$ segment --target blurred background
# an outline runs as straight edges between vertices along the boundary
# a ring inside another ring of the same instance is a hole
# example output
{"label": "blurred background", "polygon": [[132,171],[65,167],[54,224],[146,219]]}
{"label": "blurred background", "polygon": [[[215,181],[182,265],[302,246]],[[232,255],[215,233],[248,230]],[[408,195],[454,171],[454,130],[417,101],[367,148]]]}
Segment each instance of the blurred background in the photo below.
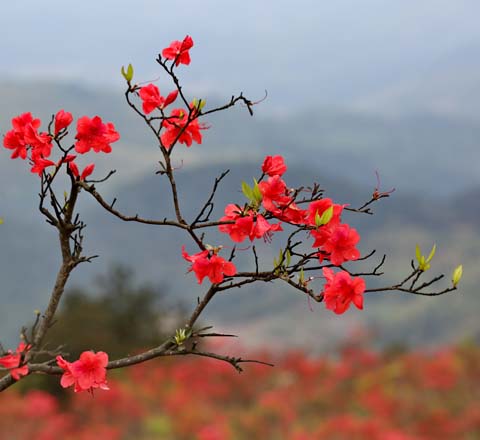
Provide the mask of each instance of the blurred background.
{"label": "blurred background", "polygon": [[[283,154],[290,168],[284,178],[290,187],[318,182],[336,202],[357,206],[370,198],[376,184],[375,170],[381,175],[381,190],[397,189],[391,197],[374,205],[374,217],[351,216],[347,221],[357,227],[362,237],[361,251],[388,255],[382,284],[392,284],[407,274],[417,243],[427,252],[435,242],[438,250],[430,273],[446,273],[447,284],[454,266],[464,263],[464,277],[457,292],[437,298],[408,297],[398,292],[366,297],[365,311],[351,310],[338,318],[318,304],[311,311],[305,298],[277,283],[229,293],[217,298],[204,316],[204,323],[238,334],[244,347],[267,347],[272,350],[303,349],[319,354],[331,353],[354,335],[368,335],[368,348],[436,349],[457,343],[479,343],[480,328],[476,270],[480,262],[479,201],[480,193],[480,49],[479,4],[473,0],[428,0],[417,2],[371,0],[326,2],[277,0],[230,2],[216,0],[174,2],[142,0],[133,3],[85,0],[74,4],[53,0],[38,2],[31,0],[2,4],[0,51],[0,134],[9,130],[11,118],[28,110],[45,122],[61,108],[77,117],[97,115],[114,123],[122,137],[110,155],[98,158],[95,172],[100,176],[115,168],[118,172],[99,190],[126,213],[162,217],[171,209],[165,183],[156,173],[160,157],[154,139],[123,100],[124,82],[119,68],[132,62],[137,83],[155,81],[164,95],[172,89],[154,58],[172,40],[193,36],[192,65],[177,69],[188,98],[204,98],[210,108],[241,92],[254,101],[264,99],[251,118],[243,107],[211,116],[202,145],[178,148],[174,158],[186,210],[193,215],[217,175],[229,167],[231,171],[218,194],[214,217],[220,217],[227,202],[242,202],[240,183],[258,175],[265,154]],[[98,288],[99,275],[110,287],[127,276],[133,297],[144,288],[149,292],[145,310],[158,306],[159,332],[169,331],[192,306],[202,291],[181,257],[180,246],[189,242],[176,231],[122,223],[111,217],[84,194],[81,213],[87,223],[85,252],[101,255],[93,264],[80,266],[73,275],[70,310],[79,310],[79,295],[87,306],[102,310],[118,289]],[[55,232],[36,211],[39,179],[5,151],[0,164],[0,188],[2,224],[0,338],[5,347],[17,344],[19,328],[32,320],[33,310],[45,307],[59,262]],[[262,251],[268,265],[278,250],[265,245]],[[136,344],[149,344],[148,334]]]}

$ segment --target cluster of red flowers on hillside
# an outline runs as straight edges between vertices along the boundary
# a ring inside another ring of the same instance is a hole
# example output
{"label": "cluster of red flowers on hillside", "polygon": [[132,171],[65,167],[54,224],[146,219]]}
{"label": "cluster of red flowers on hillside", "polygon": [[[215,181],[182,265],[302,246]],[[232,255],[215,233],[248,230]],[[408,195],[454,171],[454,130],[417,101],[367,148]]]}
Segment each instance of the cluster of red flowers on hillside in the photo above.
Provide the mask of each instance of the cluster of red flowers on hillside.
{"label": "cluster of red flowers on hillside", "polygon": [[20,393],[16,388],[0,394],[0,438],[14,438],[19,440],[72,438],[120,440],[126,438],[144,439],[167,438],[182,440],[284,439],[293,440],[353,439],[360,440],[409,440],[472,439],[480,438],[480,369],[480,349],[472,344],[446,348],[433,354],[410,352],[401,354],[372,352],[350,346],[340,351],[334,358],[320,357],[298,351],[277,356],[262,352],[261,357],[274,363],[275,368],[252,364],[242,375],[235,374],[230,366],[208,359],[163,359],[154,365],[142,364],[121,372],[110,379],[111,392],[96,394],[94,399],[85,393],[61,400],[45,392],[36,390]]}

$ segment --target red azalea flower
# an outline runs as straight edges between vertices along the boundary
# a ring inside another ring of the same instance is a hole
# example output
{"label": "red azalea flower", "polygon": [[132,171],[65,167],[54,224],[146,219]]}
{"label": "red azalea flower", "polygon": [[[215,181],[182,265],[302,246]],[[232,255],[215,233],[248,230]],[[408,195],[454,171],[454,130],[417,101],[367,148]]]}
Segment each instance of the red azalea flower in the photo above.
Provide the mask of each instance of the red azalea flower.
{"label": "red azalea flower", "polygon": [[15,353],[12,353],[10,349],[6,355],[0,358],[0,365],[8,369],[11,375],[15,380],[19,380],[21,376],[25,376],[29,373],[28,365],[20,365],[22,361],[22,355],[28,351],[32,347],[22,342],[18,346]]}
{"label": "red azalea flower", "polygon": [[164,108],[170,104],[175,101],[178,95],[178,89],[172,92],[165,98],[161,96],[158,87],[153,84],[148,85],[140,89],[139,95],[143,102],[142,107],[145,114],[149,114],[150,113],[157,108]]}
{"label": "red azalea flower", "polygon": [[38,157],[46,158],[50,156],[52,148],[52,140],[51,136],[47,133],[37,133],[37,130],[30,124],[25,127],[24,136],[26,143],[32,146],[31,156],[33,161]]}
{"label": "red azalea flower", "polygon": [[202,136],[200,130],[208,128],[202,124],[199,124],[198,120],[189,120],[189,114],[181,109],[174,109],[171,113],[170,117],[162,122],[162,126],[165,130],[161,136],[161,141],[165,148],[169,149],[172,147],[176,140],[180,143],[190,147],[193,141],[201,145],[202,141]]}
{"label": "red azalea flower", "polygon": [[42,157],[33,157],[32,159],[33,165],[30,172],[38,174],[40,176],[41,176],[45,168],[51,166],[55,166],[55,164],[52,160],[45,159]]}
{"label": "red azalea flower", "polygon": [[27,145],[24,139],[23,133],[19,133],[14,130],[9,130],[5,135],[3,140],[3,144],[5,148],[9,149],[14,150],[11,156],[12,159],[19,157],[26,160],[27,154]]}
{"label": "red azalea flower", "polygon": [[150,85],[145,86],[140,89],[139,95],[143,102],[142,107],[145,114],[149,114],[158,107],[164,102],[164,98],[160,94],[160,92],[157,86],[153,84],[148,84]]}
{"label": "red azalea flower", "polygon": [[349,307],[352,301],[358,309],[363,309],[363,294],[366,288],[364,279],[357,277],[351,277],[346,271],[342,271],[335,274],[330,268],[323,268],[323,273],[327,281],[324,287],[323,293],[326,306],[326,308],[333,311],[337,314],[343,314]]}
{"label": "red azalea flower", "polygon": [[55,116],[54,131],[55,137],[62,130],[67,128],[71,123],[73,121],[73,117],[71,113],[69,112],[65,112],[62,108]]}
{"label": "red azalea flower", "polygon": [[68,362],[61,356],[57,356],[57,364],[66,372],[62,375],[61,382],[61,386],[66,388],[74,384],[74,391],[77,392],[99,388],[105,390],[109,390],[106,379],[106,367],[108,363],[108,355],[104,352],[97,352],[96,354],[92,351],[86,351],[81,354],[79,359],[72,363]]}
{"label": "red azalea flower", "polygon": [[25,138],[26,130],[29,125],[34,132],[40,127],[41,123],[40,119],[36,118],[33,118],[30,112],[24,113],[12,119],[12,123],[13,129],[6,133],[3,142],[5,148],[14,150],[11,157],[13,159],[20,157],[25,160],[27,156],[27,146],[29,142]]}
{"label": "red azalea flower", "polygon": [[274,224],[270,224],[264,217],[264,216],[260,214],[256,214],[254,224],[249,236],[251,242],[256,238],[258,239],[263,237],[264,241],[269,242],[271,241],[272,236],[274,232],[281,231],[283,230],[281,224],[279,223]]}
{"label": "red azalea flower", "polygon": [[101,118],[98,115],[91,119],[86,116],[79,118],[77,125],[77,131],[75,149],[78,153],[84,154],[92,149],[96,152],[102,151],[106,153],[112,152],[110,144],[119,140],[120,136],[112,123],[103,123]]}
{"label": "red azalea flower", "polygon": [[276,212],[278,207],[285,206],[291,202],[291,198],[287,194],[287,188],[285,182],[278,175],[274,175],[276,176],[269,177],[267,181],[263,181],[258,184],[260,191],[262,195],[262,203],[264,207],[267,211]]}
{"label": "red azalea flower", "polygon": [[[329,224],[316,230],[311,231],[311,235],[316,239],[312,247],[321,247],[323,251],[328,254],[328,259],[336,266],[340,265],[347,261],[352,261],[357,260],[360,256],[360,252],[355,247],[360,240],[360,236],[356,230],[347,224],[331,225]],[[324,256],[322,253],[319,256],[322,260]]]}
{"label": "red azalea flower", "polygon": [[287,206],[277,210],[273,212],[276,217],[281,220],[287,222],[294,224],[301,224],[305,222],[305,218],[308,212],[300,208],[293,202],[287,205]]}
{"label": "red azalea flower", "polygon": [[334,204],[330,198],[322,198],[322,199],[311,202],[308,208],[308,214],[306,219],[306,223],[312,226],[316,226],[316,222],[315,220],[317,213],[320,218],[324,212],[328,209],[333,206],[333,215],[331,219],[328,223],[329,225],[336,224],[340,223],[340,219],[344,206],[342,205]]}
{"label": "red azalea flower", "polygon": [[250,241],[263,237],[265,241],[270,240],[273,232],[280,231],[282,230],[281,223],[271,225],[261,214],[256,214],[251,210],[243,214],[241,208],[234,204],[229,204],[225,209],[225,216],[220,219],[220,221],[234,221],[234,223],[222,225],[219,225],[219,231],[229,234],[232,241],[240,243],[244,241],[246,237],[249,237]]}
{"label": "red azalea flower", "polygon": [[283,157],[279,155],[275,156],[266,156],[263,163],[262,167],[262,171],[269,176],[274,176],[276,175],[281,176],[287,171],[287,166],[285,165]]}
{"label": "red azalea flower", "polygon": [[175,61],[175,65],[183,64],[188,65],[190,64],[190,56],[188,51],[192,48],[194,44],[192,38],[187,35],[183,41],[173,41],[168,48],[165,48],[162,52],[162,56],[167,59]]}
{"label": "red azalea flower", "polygon": [[236,268],[233,263],[227,261],[214,253],[211,256],[208,250],[203,251],[193,255],[189,255],[185,250],[185,246],[182,246],[182,257],[193,264],[192,265],[189,271],[194,271],[199,284],[203,283],[203,278],[208,277],[212,283],[219,283],[223,281],[225,275],[230,276],[235,275],[236,271]]}

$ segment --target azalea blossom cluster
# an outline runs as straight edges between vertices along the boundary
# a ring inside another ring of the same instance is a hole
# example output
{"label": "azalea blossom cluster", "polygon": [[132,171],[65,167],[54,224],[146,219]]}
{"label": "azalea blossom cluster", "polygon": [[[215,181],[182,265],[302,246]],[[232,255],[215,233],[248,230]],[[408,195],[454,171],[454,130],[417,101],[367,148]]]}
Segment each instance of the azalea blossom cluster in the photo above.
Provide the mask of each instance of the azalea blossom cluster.
{"label": "azalea blossom cluster", "polygon": [[[162,96],[160,90],[155,84],[150,83],[147,85],[139,88],[138,95],[142,101],[142,109],[146,116],[156,110],[160,112],[162,121],[161,126],[163,132],[160,136],[161,143],[167,150],[171,149],[176,142],[190,147],[194,141],[198,144],[202,144],[202,136],[201,131],[208,127],[204,124],[199,123],[197,117],[204,104],[204,101],[190,103],[188,110],[183,108],[174,108],[168,116],[163,112],[168,106],[176,101],[180,91],[176,90],[169,93],[166,97]],[[177,66],[180,64],[190,65],[190,56],[189,51],[194,45],[192,38],[187,35],[183,41],[175,41],[162,51],[162,56]]]}
{"label": "azalea blossom cluster", "polygon": [[[267,156],[262,165],[262,178],[251,188],[244,184],[244,193],[250,201],[242,207],[235,204],[228,204],[225,209],[225,215],[220,220],[219,230],[229,235],[233,242],[241,243],[248,237],[250,241],[261,238],[268,242],[274,232],[283,231],[282,222],[306,229],[313,240],[312,247],[317,249],[317,255],[320,262],[327,260],[334,266],[339,266],[348,261],[356,260],[361,256],[356,246],[360,239],[358,232],[347,224],[341,223],[341,215],[345,205],[338,205],[328,198],[311,201],[305,210],[299,207],[282,177],[287,170],[283,156]],[[341,271],[335,274],[330,268],[323,274],[327,280],[323,294],[327,308],[338,314],[344,313],[352,301],[358,308],[363,309],[363,293],[365,289],[365,281],[358,277],[352,279],[346,271]],[[281,222],[269,222],[268,219],[277,219]]]}
{"label": "azalea blossom cluster", "polygon": [[31,172],[41,176],[46,168],[53,167],[58,169],[65,163],[74,177],[83,180],[94,171],[94,163],[88,164],[81,173],[75,161],[77,155],[67,153],[72,150],[84,155],[92,149],[96,152],[111,152],[110,144],[117,141],[120,137],[112,123],[103,123],[102,119],[98,116],[91,118],[84,116],[78,119],[77,124],[76,142],[70,149],[64,150],[61,158],[55,162],[50,159],[54,141],[59,142],[66,134],[67,129],[73,121],[72,114],[61,109],[54,117],[54,132],[40,132],[41,120],[33,117],[30,112],[24,113],[12,119],[12,129],[5,134],[3,141],[4,147],[13,151],[11,158],[29,159],[31,166]]}
{"label": "azalea blossom cluster", "polygon": [[[341,222],[341,215],[345,205],[335,204],[329,197],[311,201],[305,210],[295,203],[295,198],[282,177],[287,170],[283,156],[266,156],[262,165],[262,176],[259,182],[255,181],[253,188],[244,183],[243,192],[250,201],[242,206],[233,203],[226,206],[224,216],[219,219],[219,231],[228,235],[233,242],[241,243],[248,238],[251,242],[260,238],[269,243],[274,232],[283,231],[282,223],[305,229],[313,240],[312,246],[315,250],[320,263],[327,261],[333,266],[340,266],[345,262],[357,260],[361,255],[356,246],[360,240],[358,232],[347,224]],[[365,281],[359,277],[351,277],[345,269],[337,272],[325,267],[323,273],[326,280],[322,294],[327,308],[338,314],[344,313],[352,302],[359,309],[363,309],[363,294],[365,290]],[[237,272],[234,264],[218,256],[220,247],[190,255],[182,250],[183,258],[192,263],[189,271],[193,271],[201,284],[206,276],[213,283],[222,283],[225,277],[234,276]]]}

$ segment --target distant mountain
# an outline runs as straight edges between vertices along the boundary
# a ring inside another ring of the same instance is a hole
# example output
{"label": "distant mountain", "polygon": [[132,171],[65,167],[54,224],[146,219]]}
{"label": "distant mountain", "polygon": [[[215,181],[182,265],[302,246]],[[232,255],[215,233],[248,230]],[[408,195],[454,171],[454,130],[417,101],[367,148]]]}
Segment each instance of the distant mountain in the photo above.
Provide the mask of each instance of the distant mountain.
{"label": "distant mountain", "polygon": [[[480,184],[480,176],[477,165],[480,161],[480,123],[473,120],[455,118],[426,112],[391,117],[357,111],[313,107],[285,116],[266,116],[260,103],[255,109],[255,115],[252,119],[245,109],[240,107],[207,117],[210,129],[204,132],[204,144],[176,153],[179,163],[183,160],[187,166],[216,163],[233,163],[246,157],[253,161],[261,161],[266,154],[283,154],[290,163],[302,166],[307,162],[321,176],[333,176],[373,188],[375,181],[374,171],[378,170],[382,177],[382,185],[432,198],[450,195]],[[76,116],[99,114],[105,120],[114,122],[122,135],[113,155],[97,157],[98,170],[116,168],[122,170],[120,183],[124,184],[149,171],[157,160],[155,143],[139,119],[125,104],[121,93],[94,89],[68,84],[5,82],[0,84],[0,132],[8,131],[10,118],[27,110],[47,121],[60,107],[69,110]],[[6,160],[0,162],[0,171],[8,183],[18,174],[18,169]],[[4,192],[28,195],[30,183],[15,177],[15,183]],[[229,100],[207,97],[208,106],[214,106]]]}
{"label": "distant mountain", "polygon": [[416,75],[407,76],[388,85],[381,87],[375,92],[352,102],[351,107],[360,111],[366,111],[377,114],[381,113],[390,117],[411,114],[417,115],[430,114],[450,119],[480,123],[480,47],[477,43],[461,47],[440,56],[427,67],[417,70]]}

